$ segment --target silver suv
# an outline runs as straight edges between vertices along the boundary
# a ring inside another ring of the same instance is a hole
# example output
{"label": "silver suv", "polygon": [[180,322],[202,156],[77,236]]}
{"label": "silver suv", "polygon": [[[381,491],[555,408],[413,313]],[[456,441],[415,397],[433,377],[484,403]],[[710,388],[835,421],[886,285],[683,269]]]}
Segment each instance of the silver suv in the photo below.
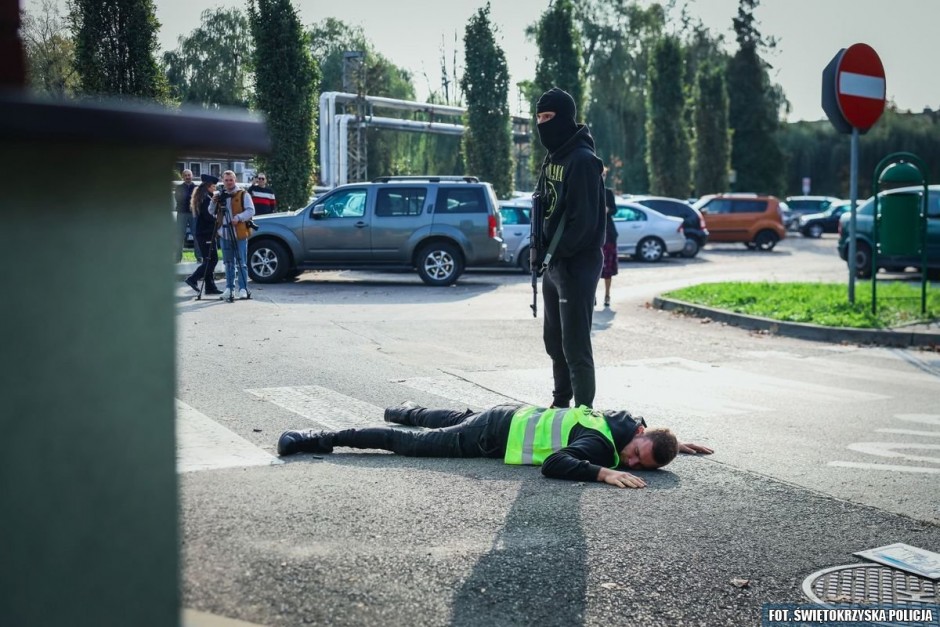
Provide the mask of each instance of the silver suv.
{"label": "silver suv", "polygon": [[472,177],[382,177],[369,183],[359,183],[340,186],[317,198],[308,206],[298,211],[254,217],[258,229],[248,242],[248,269],[251,280],[261,283],[276,282],[310,268],[346,269],[384,267],[414,267],[423,281],[428,285],[447,286],[456,282],[467,266],[495,265],[503,259],[505,252],[495,194],[490,185]]}

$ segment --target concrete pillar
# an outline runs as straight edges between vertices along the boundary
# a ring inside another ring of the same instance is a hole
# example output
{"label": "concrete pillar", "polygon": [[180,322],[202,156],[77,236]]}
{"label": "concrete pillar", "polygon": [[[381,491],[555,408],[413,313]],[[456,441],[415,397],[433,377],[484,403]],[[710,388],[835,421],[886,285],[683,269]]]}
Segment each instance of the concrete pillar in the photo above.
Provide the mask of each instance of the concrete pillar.
{"label": "concrete pillar", "polygon": [[263,122],[251,117],[174,114],[161,109],[43,102],[10,93],[0,94],[0,167],[5,179],[0,216],[0,306],[3,357],[0,378],[0,624],[27,627],[43,625],[164,627],[179,624],[177,485],[175,466],[175,288],[173,242],[176,231],[169,184],[177,153],[208,150],[262,153],[269,147]]}

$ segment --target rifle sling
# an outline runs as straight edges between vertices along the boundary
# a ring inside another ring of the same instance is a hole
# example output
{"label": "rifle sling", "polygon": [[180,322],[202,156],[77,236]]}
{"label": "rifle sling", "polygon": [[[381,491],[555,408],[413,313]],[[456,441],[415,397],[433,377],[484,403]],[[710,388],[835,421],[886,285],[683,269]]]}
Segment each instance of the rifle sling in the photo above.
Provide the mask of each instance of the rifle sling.
{"label": "rifle sling", "polygon": [[564,215],[562,218],[553,236],[545,255],[542,266],[543,270],[547,269],[554,253],[559,243],[564,230],[565,222]]}

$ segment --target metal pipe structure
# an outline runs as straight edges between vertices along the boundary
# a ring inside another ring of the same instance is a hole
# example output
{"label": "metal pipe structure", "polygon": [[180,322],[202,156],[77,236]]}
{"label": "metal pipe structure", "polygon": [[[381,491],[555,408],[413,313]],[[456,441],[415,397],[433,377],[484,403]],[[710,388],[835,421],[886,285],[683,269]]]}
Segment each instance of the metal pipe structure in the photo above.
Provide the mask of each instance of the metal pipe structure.
{"label": "metal pipe structure", "polygon": [[[349,155],[348,150],[348,132],[350,124],[404,131],[456,135],[462,135],[466,128],[460,124],[421,121],[371,115],[372,108],[380,108],[425,113],[431,116],[464,116],[466,108],[453,106],[403,100],[374,96],[358,96],[352,93],[336,92],[324,92],[319,99],[320,123],[320,163],[321,181],[324,186],[333,187],[348,182]],[[337,105],[364,102],[369,108],[370,114],[365,116],[337,112]],[[514,137],[521,139],[529,138],[527,133],[515,132]],[[526,118],[513,117],[514,122],[529,122]]]}

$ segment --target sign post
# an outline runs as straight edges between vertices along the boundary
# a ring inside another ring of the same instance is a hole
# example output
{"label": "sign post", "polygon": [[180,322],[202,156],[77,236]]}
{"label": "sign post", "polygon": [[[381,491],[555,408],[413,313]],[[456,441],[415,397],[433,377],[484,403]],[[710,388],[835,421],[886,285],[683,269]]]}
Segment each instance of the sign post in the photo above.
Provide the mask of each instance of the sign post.
{"label": "sign post", "polygon": [[851,134],[850,179],[850,195],[849,248],[847,257],[849,269],[849,302],[854,304],[857,253],[856,222],[858,153],[859,135],[865,133],[877,122],[884,110],[886,89],[885,72],[881,61],[875,50],[866,44],[859,43],[839,51],[825,68],[822,77],[822,106],[830,121],[839,133]]}

